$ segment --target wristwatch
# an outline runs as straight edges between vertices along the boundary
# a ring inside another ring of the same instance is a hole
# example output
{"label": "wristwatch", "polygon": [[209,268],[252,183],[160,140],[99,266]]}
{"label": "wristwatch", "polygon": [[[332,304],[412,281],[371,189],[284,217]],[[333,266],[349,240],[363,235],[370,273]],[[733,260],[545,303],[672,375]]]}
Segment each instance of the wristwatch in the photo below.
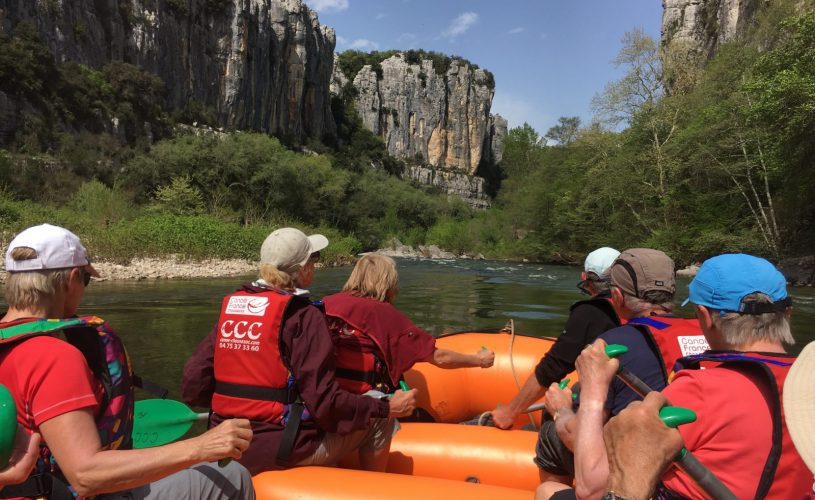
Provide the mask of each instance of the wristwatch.
{"label": "wristwatch", "polygon": [[605,493],[605,495],[600,499],[603,500],[627,500],[622,496],[612,491],[609,491]]}

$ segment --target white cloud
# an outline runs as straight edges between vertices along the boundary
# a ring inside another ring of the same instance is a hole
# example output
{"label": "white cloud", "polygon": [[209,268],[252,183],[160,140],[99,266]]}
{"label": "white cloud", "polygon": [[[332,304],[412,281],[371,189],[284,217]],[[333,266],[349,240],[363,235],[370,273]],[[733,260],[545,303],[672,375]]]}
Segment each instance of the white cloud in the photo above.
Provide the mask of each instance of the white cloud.
{"label": "white cloud", "polygon": [[379,49],[379,44],[373,41],[366,39],[356,39],[350,43],[349,48],[354,50],[371,51]]}
{"label": "white cloud", "polygon": [[545,124],[554,121],[549,114],[536,111],[536,106],[521,97],[509,94],[501,91],[497,88],[493,101],[491,109],[491,114],[499,114],[507,120],[509,128],[519,127],[525,123],[529,123],[541,136],[546,131]]}
{"label": "white cloud", "polygon": [[375,18],[376,20],[380,20],[386,17],[388,15],[385,13],[381,12],[377,14],[376,14]]}
{"label": "white cloud", "polygon": [[336,38],[336,45],[337,47],[344,46],[348,44],[348,40],[344,37],[337,35]]}
{"label": "white cloud", "polygon": [[477,22],[479,17],[477,13],[471,12],[466,12],[461,14],[453,20],[452,20],[450,24],[442,33],[442,37],[453,39],[463,34],[467,31]]}
{"label": "white cloud", "polygon": [[517,28],[510,29],[508,32],[509,35],[512,35],[519,34],[525,31],[525,28],[523,27],[515,27]]}
{"label": "white cloud", "polygon": [[396,41],[402,48],[406,48],[410,49],[416,47],[418,39],[417,35],[413,33],[406,32],[401,34],[397,37]]}
{"label": "white cloud", "polygon": [[343,11],[348,9],[349,5],[349,0],[308,0],[308,5],[314,10],[318,12],[339,11]]}

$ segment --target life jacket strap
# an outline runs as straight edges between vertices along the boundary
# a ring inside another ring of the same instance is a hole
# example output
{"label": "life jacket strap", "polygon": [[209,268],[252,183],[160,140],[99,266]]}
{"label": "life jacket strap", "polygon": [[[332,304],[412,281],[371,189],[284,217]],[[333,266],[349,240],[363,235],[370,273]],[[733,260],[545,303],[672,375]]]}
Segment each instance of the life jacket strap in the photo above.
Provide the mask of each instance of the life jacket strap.
{"label": "life jacket strap", "polygon": [[14,485],[10,485],[3,487],[0,491],[0,498],[15,498],[19,497],[34,498],[47,498],[50,500],[75,500],[74,496],[71,492],[67,484],[55,475],[51,473],[40,473],[29,476],[24,482]]}
{"label": "life jacket strap", "polygon": [[381,382],[379,375],[377,373],[338,367],[334,369],[336,377],[357,381],[364,382],[373,386],[375,386]]}
{"label": "life jacket strap", "polygon": [[219,381],[215,381],[215,392],[224,395],[238,398],[277,402],[285,404],[290,404],[298,401],[298,396],[295,390],[287,388],[273,388],[235,384]]}
{"label": "life jacket strap", "polygon": [[289,414],[283,432],[277,453],[275,459],[278,465],[289,466],[296,465],[288,463],[289,456],[293,450],[305,407],[305,405],[299,397],[291,406]]}

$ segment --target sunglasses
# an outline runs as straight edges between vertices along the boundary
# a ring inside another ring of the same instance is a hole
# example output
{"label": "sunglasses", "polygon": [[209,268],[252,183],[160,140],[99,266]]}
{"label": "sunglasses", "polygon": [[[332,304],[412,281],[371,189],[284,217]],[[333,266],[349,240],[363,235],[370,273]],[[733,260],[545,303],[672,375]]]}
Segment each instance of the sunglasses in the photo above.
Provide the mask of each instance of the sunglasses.
{"label": "sunglasses", "polygon": [[309,258],[309,261],[317,263],[320,259],[320,252],[318,251],[313,253],[312,253]]}
{"label": "sunglasses", "polygon": [[91,281],[91,274],[87,271],[83,269],[82,271],[83,273],[83,282],[85,287],[87,287]]}

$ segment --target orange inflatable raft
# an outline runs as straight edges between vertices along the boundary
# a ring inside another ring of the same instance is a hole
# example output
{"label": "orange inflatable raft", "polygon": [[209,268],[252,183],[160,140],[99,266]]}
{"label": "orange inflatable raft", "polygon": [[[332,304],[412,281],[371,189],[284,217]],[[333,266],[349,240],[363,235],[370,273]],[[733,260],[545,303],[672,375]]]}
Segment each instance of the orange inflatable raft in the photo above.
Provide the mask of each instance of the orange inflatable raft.
{"label": "orange inflatable raft", "polygon": [[[518,391],[515,377],[522,385],[541,358],[552,346],[554,339],[529,337],[504,333],[462,332],[437,339],[437,346],[463,352],[475,352],[485,347],[496,352],[495,365],[489,369],[476,368],[443,370],[421,362],[404,375],[408,385],[418,389],[418,406],[425,419],[438,423],[405,422],[392,441],[387,473],[374,473],[344,468],[309,467],[263,473],[253,478],[258,499],[401,498],[523,498],[530,499],[539,481],[538,470],[533,461],[537,433],[519,429],[530,420],[523,414],[512,431],[503,431],[496,428],[457,424],[510,401]],[[356,457],[349,457],[341,466],[356,467]]]}

